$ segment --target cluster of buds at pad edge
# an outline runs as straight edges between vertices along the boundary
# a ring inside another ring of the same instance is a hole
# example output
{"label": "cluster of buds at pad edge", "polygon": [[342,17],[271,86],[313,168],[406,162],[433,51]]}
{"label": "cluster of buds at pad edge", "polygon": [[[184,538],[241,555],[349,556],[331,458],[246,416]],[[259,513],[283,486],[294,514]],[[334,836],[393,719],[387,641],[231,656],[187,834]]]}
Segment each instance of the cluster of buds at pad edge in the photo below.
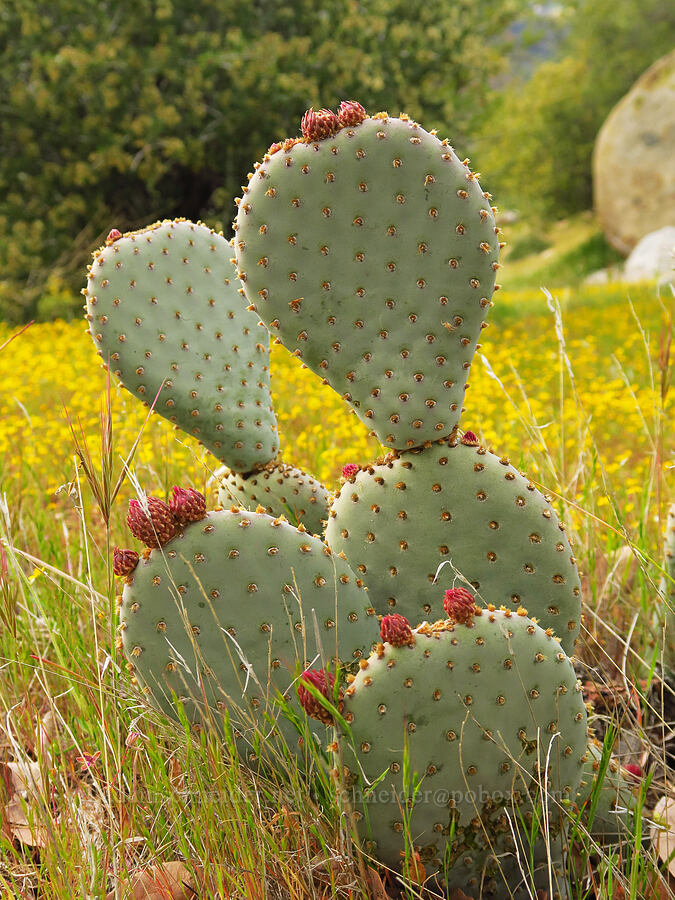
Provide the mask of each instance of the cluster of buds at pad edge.
{"label": "cluster of buds at pad edge", "polygon": [[468,625],[471,624],[475,611],[475,599],[471,592],[464,588],[459,587],[446,590],[443,602],[444,608],[448,617],[456,623]]}
{"label": "cluster of buds at pad edge", "polygon": [[206,517],[206,501],[204,496],[198,491],[192,488],[182,488],[174,485],[172,495],[169,501],[169,508],[176,519],[181,525],[185,525],[189,523],[199,521]]}
{"label": "cluster of buds at pad edge", "polygon": [[129,501],[129,507],[126,520],[130,530],[133,535],[151,548],[161,547],[177,534],[179,525],[167,503],[156,497],[150,496],[147,500],[147,513],[139,500],[133,499]]}
{"label": "cluster of buds at pad edge", "polygon": [[135,568],[139,561],[139,554],[135,551],[131,549],[126,549],[115,547],[113,553],[113,573],[117,576],[123,577],[129,575]]}
{"label": "cluster of buds at pad edge", "polygon": [[337,116],[339,122],[341,126],[355,126],[361,123],[367,116],[366,111],[362,105],[356,101],[352,100],[342,101],[338,109]]}
{"label": "cluster of buds at pad edge", "polygon": [[[302,673],[297,690],[299,702],[307,715],[320,721],[326,725],[334,725],[334,720],[329,710],[323,706],[317,698],[311,694],[306,685],[311,685],[331,703],[335,705],[335,676],[322,669],[311,669]],[[340,686],[338,696],[337,709],[341,714],[343,707],[343,690]]]}
{"label": "cluster of buds at pad edge", "polygon": [[414,644],[414,639],[412,629],[407,619],[401,614],[394,613],[384,616],[380,623],[380,632],[382,640],[396,647]]}
{"label": "cluster of buds at pad edge", "polygon": [[351,481],[360,470],[362,468],[357,464],[353,463],[349,463],[344,465],[342,469],[342,476],[346,481]]}
{"label": "cluster of buds at pad edge", "polygon": [[303,137],[311,141],[320,141],[332,136],[340,129],[340,123],[338,118],[333,111],[325,108],[316,112],[312,109],[306,111],[301,122],[301,130]]}

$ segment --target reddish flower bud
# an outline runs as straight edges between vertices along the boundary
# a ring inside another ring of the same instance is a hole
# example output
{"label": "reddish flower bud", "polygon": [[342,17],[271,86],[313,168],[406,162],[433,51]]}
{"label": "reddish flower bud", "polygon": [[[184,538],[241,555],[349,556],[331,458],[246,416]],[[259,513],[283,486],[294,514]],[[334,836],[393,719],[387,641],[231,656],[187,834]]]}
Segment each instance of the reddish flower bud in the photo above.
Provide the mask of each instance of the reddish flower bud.
{"label": "reddish flower bud", "polygon": [[311,109],[304,114],[301,123],[301,131],[304,137],[312,141],[320,141],[333,135],[340,129],[340,124],[335,113],[327,109],[321,109],[318,113]]}
{"label": "reddish flower bud", "polygon": [[343,466],[342,471],[342,475],[345,480],[351,480],[359,472],[361,468],[358,464],[350,463]]}
{"label": "reddish flower bud", "polygon": [[[328,725],[334,724],[333,715],[311,694],[305,685],[310,684],[333,704],[335,703],[334,694],[335,677],[322,669],[305,670],[301,676],[297,691],[300,704],[308,715]],[[343,705],[343,689],[340,687],[337,708],[342,713]]]}
{"label": "reddish flower bud", "polygon": [[147,505],[150,515],[148,516],[139,501],[134,499],[130,500],[127,518],[127,523],[133,535],[151,548],[161,547],[173,537],[178,532],[178,525],[169,507],[165,502],[158,498],[150,496],[147,500]]}
{"label": "reddish flower bud", "polygon": [[632,776],[637,782],[641,780],[643,776],[642,768],[637,764],[629,763],[622,767]]}
{"label": "reddish flower bud", "polygon": [[394,613],[383,617],[380,624],[380,631],[382,640],[389,643],[394,646],[398,647],[406,645],[410,645],[413,641],[413,633],[409,622],[403,615]]}
{"label": "reddish flower bud", "polygon": [[361,123],[367,116],[366,110],[361,104],[353,100],[341,102],[337,113],[337,117],[341,126],[355,126]]}
{"label": "reddish flower bud", "polygon": [[174,486],[172,495],[169,501],[169,508],[178,522],[183,525],[203,519],[206,515],[206,501],[204,496],[198,491],[192,488],[182,488],[178,486]]}
{"label": "reddish flower bud", "polygon": [[479,446],[479,440],[476,434],[471,431],[466,431],[460,439],[460,443],[470,446]]}
{"label": "reddish flower bud", "polygon": [[460,587],[446,590],[443,602],[444,608],[448,616],[455,622],[461,624],[470,624],[472,620],[475,610],[475,598],[468,590]]}
{"label": "reddish flower bud", "polygon": [[124,549],[115,547],[113,553],[113,573],[117,576],[125,576],[131,573],[135,568],[139,560],[139,554],[135,551],[131,549]]}
{"label": "reddish flower bud", "polygon": [[109,233],[106,239],[106,244],[112,244],[116,240],[122,236],[118,229],[112,229]]}

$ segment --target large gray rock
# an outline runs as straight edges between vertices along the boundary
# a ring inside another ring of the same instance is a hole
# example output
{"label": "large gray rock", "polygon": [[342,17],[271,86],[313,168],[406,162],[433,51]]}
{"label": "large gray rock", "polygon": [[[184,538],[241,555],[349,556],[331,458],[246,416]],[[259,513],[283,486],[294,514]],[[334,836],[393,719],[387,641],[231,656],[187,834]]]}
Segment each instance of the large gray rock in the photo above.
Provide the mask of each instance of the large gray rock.
{"label": "large gray rock", "polygon": [[668,225],[675,225],[675,66],[675,50],[651,66],[638,80],[626,96],[617,104],[600,130],[595,146],[593,159],[594,203],[597,215],[609,243],[624,254],[628,254],[643,236]]}
{"label": "large gray rock", "polygon": [[643,237],[633,249],[625,263],[622,280],[628,282],[635,282],[647,279],[662,279],[666,280],[673,277],[675,246],[675,225],[669,225],[659,229]]}

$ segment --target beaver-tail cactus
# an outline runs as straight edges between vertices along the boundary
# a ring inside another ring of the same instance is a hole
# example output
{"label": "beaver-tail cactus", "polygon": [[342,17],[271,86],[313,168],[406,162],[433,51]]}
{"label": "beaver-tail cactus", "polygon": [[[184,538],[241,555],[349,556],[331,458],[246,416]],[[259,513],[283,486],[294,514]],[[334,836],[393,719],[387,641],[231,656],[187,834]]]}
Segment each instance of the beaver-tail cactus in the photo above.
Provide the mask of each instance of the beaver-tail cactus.
{"label": "beaver-tail cactus", "polygon": [[269,515],[284,514],[294,525],[302,522],[309,531],[316,534],[323,534],[332,496],[323,484],[300,469],[278,461],[272,461],[254,473],[244,474],[235,472],[225,467],[215,473],[218,501],[223,507],[228,507],[234,503],[255,509],[260,504]]}
{"label": "beaver-tail cactus", "polygon": [[[135,396],[208,448],[241,481],[270,464],[278,469],[277,478],[293,477],[293,482],[278,493],[292,493],[298,480],[311,483],[317,507],[308,509],[311,531],[319,531],[327,515],[328,495],[325,488],[309,476],[276,460],[278,437],[270,393],[269,333],[240,294],[229,241],[203,224],[179,219],[167,220],[123,235],[116,229],[111,230],[104,247],[96,251],[84,293],[90,333],[101,357],[121,383]],[[271,496],[265,505],[274,516],[286,512],[283,504]],[[256,499],[245,496],[236,499],[256,508]]]}
{"label": "beaver-tail cactus", "polygon": [[461,624],[448,620],[416,627],[412,643],[399,646],[382,643],[362,665],[345,692],[343,716],[351,731],[344,736],[343,752],[361,834],[368,850],[389,867],[399,868],[403,853],[419,852],[432,887],[449,892],[457,888],[471,897],[532,897],[531,888],[549,890],[549,857],[553,864],[553,896],[565,896],[564,861],[568,820],[565,809],[576,797],[584,769],[587,744],[586,711],[573,666],[555,638],[519,611],[476,608]]}
{"label": "beaver-tail cactus", "polygon": [[603,762],[603,747],[597,740],[593,739],[589,743],[586,761],[584,765],[581,782],[575,800],[573,810],[579,817],[580,832],[589,834],[593,841],[603,847],[614,845],[630,840],[635,832],[635,813],[637,805],[636,796],[638,783],[635,777],[627,770],[623,770],[615,759],[609,758]]}
{"label": "beaver-tail cactus", "polygon": [[239,273],[247,299],[274,336],[338,392],[387,448],[407,449],[451,434],[459,422],[470,365],[494,290],[499,246],[493,210],[467,161],[461,162],[449,145],[403,115],[395,119],[383,113],[368,117],[356,101],[346,102],[339,115],[309,112],[302,124],[303,137],[274,145],[257,166],[238,204],[234,245]]}
{"label": "beaver-tail cactus", "polygon": [[182,700],[188,720],[201,725],[220,722],[226,709],[248,756],[255,728],[267,734],[270,722],[276,725],[290,747],[297,746],[298,734],[282,716],[276,700],[281,693],[300,715],[293,682],[300,671],[318,661],[350,663],[367,653],[378,638],[377,622],[361,580],[317,538],[279,518],[235,508],[207,513],[202,519],[177,527],[176,535],[152,551],[146,551],[132,572],[126,574],[121,600],[121,644],[135,677],[150,700],[170,715],[176,717],[175,700]]}
{"label": "beaver-tail cactus", "polygon": [[508,458],[495,455],[466,434],[462,440],[443,440],[412,451],[390,453],[382,462],[361,467],[336,491],[325,536],[332,549],[344,552],[352,567],[366,581],[374,608],[381,614],[396,610],[414,622],[443,616],[438,587],[454,587],[458,572],[477,591],[477,603],[524,607],[546,627],[552,627],[561,639],[564,652],[571,653],[580,628],[581,586],[573,551],[549,498],[510,464]]}
{"label": "beaver-tail cactus", "polygon": [[230,260],[233,253],[225,237],[202,224],[181,220],[166,220],[129,234],[112,236],[95,254],[84,293],[90,333],[103,361],[130,392],[149,405],[157,398],[154,410],[200,441],[220,460],[239,471],[249,471],[275,457],[278,441],[269,388],[269,337],[258,316],[247,309],[238,292],[238,282]]}

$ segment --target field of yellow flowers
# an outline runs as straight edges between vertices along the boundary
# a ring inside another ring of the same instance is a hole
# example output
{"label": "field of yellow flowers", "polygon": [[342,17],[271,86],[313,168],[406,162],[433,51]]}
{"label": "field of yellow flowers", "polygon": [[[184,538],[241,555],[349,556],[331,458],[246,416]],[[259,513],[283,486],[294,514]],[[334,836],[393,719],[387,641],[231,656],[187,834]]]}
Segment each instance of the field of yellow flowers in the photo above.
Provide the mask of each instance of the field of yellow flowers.
{"label": "field of yellow flowers", "polygon": [[[21,758],[49,789],[48,800],[16,806],[12,828],[0,829],[0,895],[40,897],[105,896],[110,875],[160,860],[228,863],[226,896],[278,896],[251,882],[260,871],[280,885],[279,896],[348,896],[334,882],[337,870],[349,885],[359,877],[356,858],[343,851],[342,812],[322,809],[291,770],[287,787],[263,794],[215,744],[177,734],[137,703],[114,642],[117,628],[110,557],[125,528],[126,499],[133,494],[133,478],[125,481],[106,529],[77,460],[71,425],[101,471],[102,414],[110,397],[116,473],[143,429],[130,469],[146,492],[161,495],[175,483],[205,488],[217,461],[181,432],[148,411],[107,376],[81,321],[32,324],[0,351],[0,630],[1,710],[6,727],[0,738],[0,757]],[[557,299],[540,292],[500,292],[473,366],[462,424],[546,488],[567,523],[582,577],[584,612],[579,669],[614,692],[628,685],[637,703],[637,719],[622,722],[622,731],[644,748],[641,716],[655,696],[640,697],[659,657],[661,608],[656,602],[665,511],[675,496],[675,443],[670,386],[673,296],[648,285],[633,289],[620,285],[561,292]],[[337,395],[277,345],[272,349],[272,387],[281,436],[281,456],[336,487],[344,464],[375,459],[383,450]],[[307,866],[304,843],[310,831],[319,866]],[[321,894],[312,883],[325,859],[330,861]],[[635,886],[653,871],[645,867],[627,897],[651,896]],[[13,334],[0,324],[0,348]],[[655,712],[660,733],[668,714]],[[629,846],[628,859],[644,859]],[[654,747],[652,756],[661,760],[663,747]]]}
{"label": "field of yellow flowers", "polygon": [[[562,313],[540,292],[497,295],[493,321],[475,361],[462,424],[567,501],[612,519],[612,503],[620,504],[620,518],[631,528],[643,517],[648,483],[660,486],[674,449],[670,424],[667,370],[668,302],[653,288],[587,288],[582,296],[561,296]],[[100,445],[100,412],[105,403],[106,376],[82,322],[34,324],[0,354],[0,475],[2,491],[11,497],[21,492],[35,502],[45,502],[74,477],[73,445],[67,418],[81,426],[94,448]],[[272,352],[272,386],[280,430],[282,458],[314,473],[329,486],[335,486],[344,463],[370,461],[382,452],[377,442],[335,393],[278,346]],[[160,417],[153,414],[145,429],[133,465],[142,485],[157,491],[177,477],[203,487],[217,462],[192,439],[175,430]],[[125,457],[145,420],[147,410],[115,383],[111,385],[116,454]],[[10,334],[0,325],[0,345]],[[675,485],[666,485],[665,494],[675,492]]]}

